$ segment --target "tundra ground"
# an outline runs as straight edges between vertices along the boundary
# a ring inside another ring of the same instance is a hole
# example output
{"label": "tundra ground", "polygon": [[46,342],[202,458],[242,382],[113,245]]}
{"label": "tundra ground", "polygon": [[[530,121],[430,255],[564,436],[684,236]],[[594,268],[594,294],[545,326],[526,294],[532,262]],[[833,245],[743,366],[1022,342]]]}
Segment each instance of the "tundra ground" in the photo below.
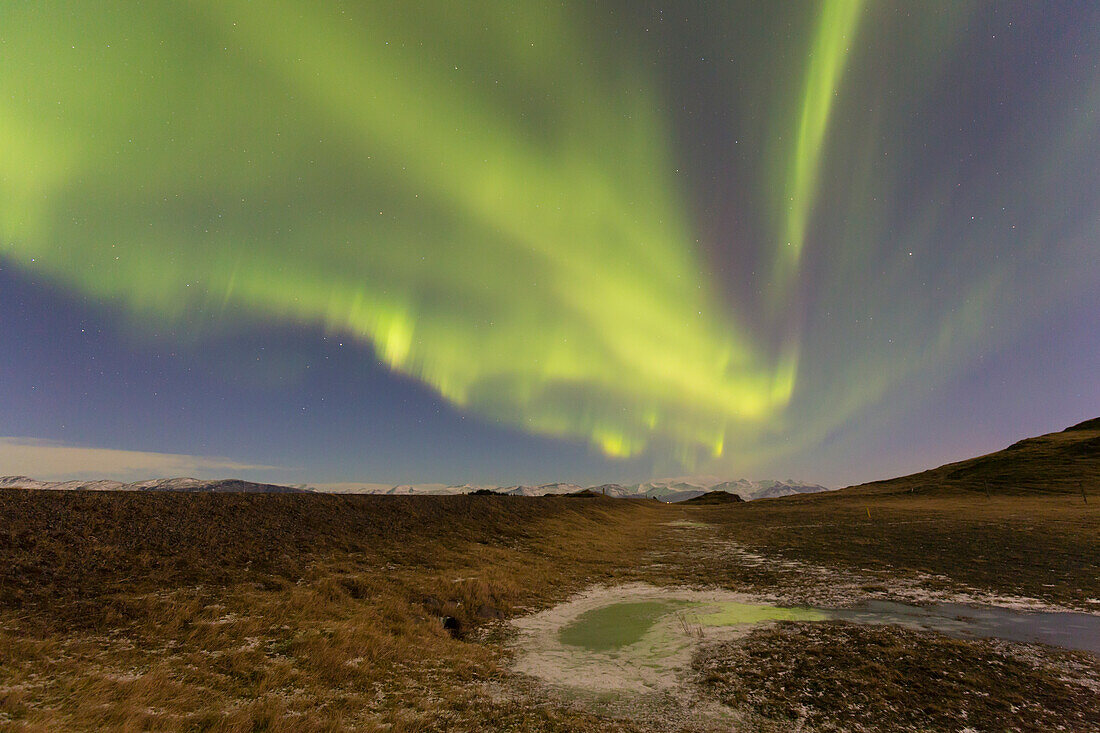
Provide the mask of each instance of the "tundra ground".
{"label": "tundra ground", "polygon": [[[976,730],[1100,730],[1099,672],[1095,655],[996,641],[957,641],[924,632],[779,623],[701,649],[688,668],[679,695],[641,705],[594,704],[513,670],[515,635],[507,621],[553,606],[592,586],[636,583],[749,593],[784,603],[840,604],[873,597],[913,601],[949,599],[1100,612],[1100,501],[1067,495],[990,497],[981,492],[868,496],[844,493],[720,506],[687,507],[595,497],[411,497],[76,493],[0,491],[0,730],[407,731],[898,730],[957,725]],[[791,668],[820,686],[775,684]],[[903,663],[907,684],[879,671]]]}

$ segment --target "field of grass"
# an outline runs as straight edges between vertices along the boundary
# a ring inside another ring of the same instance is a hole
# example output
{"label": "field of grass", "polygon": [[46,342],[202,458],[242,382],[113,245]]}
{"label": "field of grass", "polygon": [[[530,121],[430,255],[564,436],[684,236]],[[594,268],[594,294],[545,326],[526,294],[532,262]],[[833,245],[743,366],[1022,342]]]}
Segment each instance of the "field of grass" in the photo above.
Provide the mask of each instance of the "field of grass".
{"label": "field of grass", "polygon": [[[1021,595],[1096,613],[1100,607],[1100,586],[1100,497],[1085,504],[1079,496],[1006,496],[962,493],[873,495],[838,492],[688,510],[692,518],[713,523],[720,537],[766,555],[895,577],[920,575],[925,583],[945,589],[963,585],[994,595]],[[762,587],[778,581],[764,569],[709,563],[698,571],[713,581]]]}
{"label": "field of grass", "polygon": [[[660,584],[714,585],[755,592],[814,585],[811,579],[763,564],[743,564],[714,548],[729,540],[779,559],[794,557],[835,568],[876,566],[884,579],[913,570],[941,573],[940,581],[1073,603],[1094,592],[1100,504],[1063,499],[898,496],[890,499],[837,494],[721,506],[688,507],[603,498],[439,497],[66,493],[11,490],[0,496],[0,730],[39,731],[91,730],[302,731],[396,730],[637,731],[664,729],[651,722],[614,718],[541,693],[509,672],[506,646],[483,632],[505,618],[553,604],[589,584],[639,580]],[[771,664],[825,665],[824,679],[862,675],[837,659],[799,658],[806,645],[782,645],[769,640],[727,650],[732,660],[777,649]],[[799,703],[794,689],[780,695],[757,676],[752,708],[755,724],[793,731],[784,716]],[[736,705],[722,649],[710,649],[698,663],[707,672],[706,695]],[[877,704],[898,706],[895,689],[875,689],[873,679],[858,692]],[[1052,696],[1058,694],[1059,669],[1027,668]],[[988,650],[947,645],[963,664],[983,664]],[[911,672],[931,686],[946,667],[931,659]],[[816,713],[826,731],[852,713],[828,708]],[[1042,724],[1069,719],[1064,709],[1055,718],[1034,713]],[[919,634],[909,634],[915,649],[930,643]],[[999,707],[992,702],[982,713],[995,718]]]}
{"label": "field of grass", "polygon": [[500,676],[500,649],[467,640],[467,632],[491,620],[555,601],[587,584],[611,580],[642,551],[662,517],[656,503],[548,498],[68,493],[0,491],[0,730],[205,730],[210,731],[487,730],[512,720],[517,730],[604,730],[607,725],[577,711],[494,702],[476,691],[476,683]]}
{"label": "field of grass", "polygon": [[[511,671],[506,619],[552,606],[587,586],[637,581],[769,595],[788,604],[844,602],[903,593],[1021,596],[1053,605],[1100,613],[1100,486],[1092,480],[1094,430],[1086,430],[906,478],[831,493],[743,503],[684,505],[593,497],[391,497],[296,494],[187,494],[0,491],[0,731],[603,731],[730,730],[631,707],[617,713],[577,703]],[[1094,656],[991,641],[958,642],[933,633],[836,625],[779,624],[700,651],[683,710],[701,703],[731,706],[749,731],[910,730],[968,725],[975,731],[1100,729],[1100,673]],[[1050,490],[1030,486],[1042,460],[1062,467]]]}
{"label": "field of grass", "polygon": [[760,501],[709,510],[709,516],[728,540],[786,558],[876,572],[941,576],[945,585],[963,584],[995,595],[1021,595],[1094,612],[1100,610],[1100,421],[1092,420],[1064,431],[1023,440],[1001,451],[904,477],[853,487],[836,492]]}

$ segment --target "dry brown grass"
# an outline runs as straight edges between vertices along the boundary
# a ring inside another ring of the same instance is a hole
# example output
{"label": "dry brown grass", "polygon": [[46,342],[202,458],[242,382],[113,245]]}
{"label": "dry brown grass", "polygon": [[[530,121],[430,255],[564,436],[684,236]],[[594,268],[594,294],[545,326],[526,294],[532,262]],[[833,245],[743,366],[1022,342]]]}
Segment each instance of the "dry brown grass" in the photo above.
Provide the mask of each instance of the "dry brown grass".
{"label": "dry brown grass", "polygon": [[[603,729],[606,723],[567,709],[526,710],[514,703],[486,700],[473,683],[499,676],[499,649],[462,640],[462,635],[488,619],[559,599],[584,584],[609,579],[639,556],[663,516],[662,507],[643,502],[482,497],[338,497],[326,496],[78,494],[4,492],[0,497],[5,534],[0,539],[0,728],[29,731],[100,730],[302,731],[470,729],[512,717],[521,730]],[[459,639],[444,630],[440,616],[457,618]]]}
{"label": "dry brown grass", "polygon": [[[912,572],[940,576],[947,589],[954,583],[997,594],[1030,596],[1053,603],[1094,610],[1088,600],[1100,598],[1100,501],[1084,503],[1076,496],[986,496],[972,493],[876,496],[837,493],[760,501],[726,507],[683,508],[689,518],[715,524],[720,536],[764,555],[896,576]],[[730,567],[701,569],[716,582],[764,586],[773,581],[769,568]]]}
{"label": "dry brown grass", "polygon": [[[923,573],[927,582],[1026,595],[1081,607],[1100,595],[1100,499],[1094,443],[1100,432],[1092,429],[1034,439],[1007,451],[905,478],[834,493],[718,506],[675,506],[603,498],[413,497],[235,494],[154,494],[0,491],[0,731],[483,731],[653,731],[649,723],[610,719],[531,688],[499,695],[517,684],[500,643],[479,643],[483,626],[554,602],[591,583],[638,580],[796,594],[799,588],[821,586],[821,576],[772,561],[786,557],[888,580]],[[981,645],[949,646],[967,666],[985,664]],[[827,661],[819,671],[827,680],[844,681],[844,660]],[[1059,671],[1034,668],[1032,680],[1055,689]],[[747,547],[768,559],[763,562],[738,562],[736,547]],[[793,729],[789,722],[751,718],[768,731]],[[958,661],[926,659],[930,677]],[[824,727],[845,719],[845,710],[824,713]],[[700,521],[696,529],[667,526],[674,519]],[[909,651],[929,642],[924,636],[906,641]],[[1049,485],[1040,483],[1044,465],[1053,477]],[[454,618],[451,634],[441,617]]]}

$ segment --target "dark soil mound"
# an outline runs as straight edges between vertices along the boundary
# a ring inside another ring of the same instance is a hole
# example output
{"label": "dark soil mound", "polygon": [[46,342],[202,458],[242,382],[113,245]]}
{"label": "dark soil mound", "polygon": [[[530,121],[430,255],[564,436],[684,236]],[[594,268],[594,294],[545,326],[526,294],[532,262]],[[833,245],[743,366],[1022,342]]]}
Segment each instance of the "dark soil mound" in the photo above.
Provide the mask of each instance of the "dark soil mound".
{"label": "dark soil mound", "polygon": [[700,496],[689,499],[682,503],[692,505],[708,505],[738,503],[743,503],[744,499],[740,496],[723,490],[717,490],[708,492]]}

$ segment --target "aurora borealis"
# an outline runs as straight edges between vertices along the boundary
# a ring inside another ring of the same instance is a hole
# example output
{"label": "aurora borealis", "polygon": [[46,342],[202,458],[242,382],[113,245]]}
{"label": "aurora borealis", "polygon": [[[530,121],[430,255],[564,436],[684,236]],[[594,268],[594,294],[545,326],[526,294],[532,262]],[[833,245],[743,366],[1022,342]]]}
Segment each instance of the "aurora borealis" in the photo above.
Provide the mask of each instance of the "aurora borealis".
{"label": "aurora borealis", "polygon": [[[1083,1],[1044,11],[1023,3],[920,5],[859,0],[777,3],[323,2],[196,0],[184,3],[7,3],[0,12],[0,302],[4,309],[0,434],[125,450],[223,455],[324,480],[510,480],[613,477],[679,470],[740,475],[797,471],[811,479],[844,481],[925,462],[894,447],[861,469],[852,465],[884,435],[922,435],[929,455],[949,455],[959,434],[1005,410],[1026,435],[1094,415],[1100,393],[1085,375],[1097,362],[1100,225],[1100,11]],[[985,368],[1035,393],[1015,406],[973,383]],[[1081,363],[1037,372],[1073,345]],[[974,401],[954,417],[934,405],[960,405],[960,389]],[[1039,400],[1058,385],[1068,390],[1060,407]]]}

